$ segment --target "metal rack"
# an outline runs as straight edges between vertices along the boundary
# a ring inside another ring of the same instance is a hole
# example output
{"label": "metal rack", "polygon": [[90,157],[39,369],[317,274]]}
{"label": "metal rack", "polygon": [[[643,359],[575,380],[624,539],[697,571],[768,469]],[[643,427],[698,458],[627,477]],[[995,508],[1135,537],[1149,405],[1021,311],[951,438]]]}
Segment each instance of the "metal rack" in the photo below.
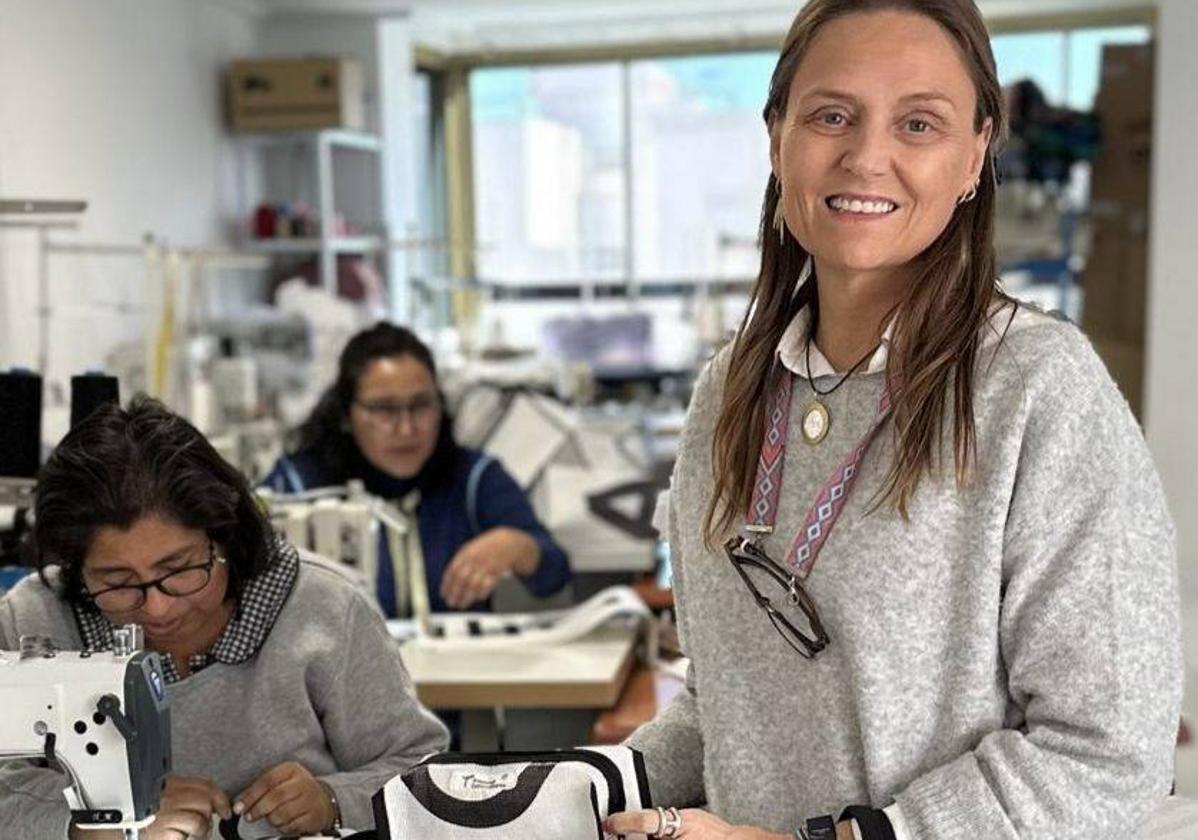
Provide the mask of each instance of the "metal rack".
{"label": "metal rack", "polygon": [[[346,130],[321,131],[245,135],[238,158],[241,209],[243,217],[247,219],[255,202],[250,198],[250,153],[260,154],[263,150],[294,147],[304,150],[311,156],[309,162],[315,209],[319,218],[320,232],[318,236],[270,239],[245,238],[240,245],[243,251],[271,255],[315,255],[318,259],[320,284],[335,295],[337,287],[337,262],[339,256],[379,254],[384,262],[384,273],[390,276],[389,239],[382,202],[381,169],[382,142],[376,135]],[[334,231],[338,213],[335,153],[340,150],[374,156],[373,196],[367,196],[374,218],[371,231],[363,235],[337,235]]]}

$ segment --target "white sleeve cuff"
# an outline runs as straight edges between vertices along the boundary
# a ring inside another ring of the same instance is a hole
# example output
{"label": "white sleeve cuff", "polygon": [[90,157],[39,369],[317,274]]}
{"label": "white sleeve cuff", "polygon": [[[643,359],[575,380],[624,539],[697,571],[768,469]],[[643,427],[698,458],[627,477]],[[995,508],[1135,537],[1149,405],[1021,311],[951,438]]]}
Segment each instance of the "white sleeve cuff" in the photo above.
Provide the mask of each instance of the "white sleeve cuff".
{"label": "white sleeve cuff", "polygon": [[882,810],[890,822],[895,836],[895,840],[913,840],[908,828],[906,822],[899,804],[896,801]]}

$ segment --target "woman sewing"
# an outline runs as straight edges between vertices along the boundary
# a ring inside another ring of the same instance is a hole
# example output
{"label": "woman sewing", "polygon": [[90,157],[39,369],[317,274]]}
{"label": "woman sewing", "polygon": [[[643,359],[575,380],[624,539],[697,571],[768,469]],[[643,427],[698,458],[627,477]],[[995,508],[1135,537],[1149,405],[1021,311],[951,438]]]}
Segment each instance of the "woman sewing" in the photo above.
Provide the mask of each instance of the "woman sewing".
{"label": "woman sewing", "polygon": [[681,638],[691,661],[689,691],[630,740],[644,752],[658,810],[615,815],[606,830],[694,840],[786,838],[892,840],[1141,837],[1151,811],[1169,791],[1181,693],[1178,605],[1172,527],[1153,465],[1137,424],[1088,341],[1073,325],[1019,305],[999,288],[993,238],[996,190],[995,156],[1004,134],[1003,99],[985,26],[973,0],[811,0],[797,15],[776,65],[765,110],[772,170],[765,195],[760,273],[747,314],[732,344],[715,358],[697,385],[674,476],[669,522]]}
{"label": "woman sewing", "polygon": [[[446,730],[417,700],[408,674],[377,610],[342,571],[275,538],[244,478],[221,458],[194,426],[144,397],[125,409],[106,404],[62,439],[39,475],[30,551],[41,574],[27,578],[0,601],[0,646],[14,650],[23,634],[49,637],[61,650],[110,650],[114,626],[135,623],[144,627],[146,646],[162,656],[171,711],[173,768],[154,823],[141,835],[146,840],[171,840],[208,834],[213,818],[240,817],[281,834],[306,835],[341,827],[372,827],[371,797],[387,780],[448,743]],[[105,832],[75,829],[63,791],[67,779],[55,768],[11,761],[0,767],[0,834],[32,840],[108,840]]]}

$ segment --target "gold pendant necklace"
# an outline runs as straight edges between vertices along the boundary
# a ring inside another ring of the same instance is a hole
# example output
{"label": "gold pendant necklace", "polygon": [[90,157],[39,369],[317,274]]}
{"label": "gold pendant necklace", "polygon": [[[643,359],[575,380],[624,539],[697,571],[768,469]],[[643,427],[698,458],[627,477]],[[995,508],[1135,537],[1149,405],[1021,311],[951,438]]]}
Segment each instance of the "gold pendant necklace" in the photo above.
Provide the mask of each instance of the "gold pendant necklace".
{"label": "gold pendant necklace", "polygon": [[827,434],[830,428],[831,420],[830,414],[827,408],[820,400],[816,399],[806,406],[803,413],[801,428],[804,441],[808,444],[813,446],[819,444]]}
{"label": "gold pendant necklace", "polygon": [[804,441],[809,445],[817,445],[827,436],[832,424],[832,417],[826,404],[819,398],[833,393],[877,351],[877,345],[865,355],[829,390],[822,392],[817,389],[810,371],[810,354],[811,340],[814,329],[814,324],[808,334],[805,347],[806,374],[808,383],[815,397],[804,409],[802,418],[801,429]]}

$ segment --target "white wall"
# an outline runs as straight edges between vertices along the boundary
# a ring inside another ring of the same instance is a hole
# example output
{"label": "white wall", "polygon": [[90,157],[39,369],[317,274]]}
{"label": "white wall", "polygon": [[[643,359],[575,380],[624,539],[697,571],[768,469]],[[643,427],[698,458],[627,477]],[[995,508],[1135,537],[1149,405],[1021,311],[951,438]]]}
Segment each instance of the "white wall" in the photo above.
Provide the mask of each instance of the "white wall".
{"label": "white wall", "polygon": [[356,58],[363,66],[366,76],[366,98],[367,128],[375,131],[378,127],[378,52],[379,48],[377,19],[364,15],[343,15],[329,14],[271,16],[262,21],[259,51],[263,57],[346,56]]}
{"label": "white wall", "polygon": [[[405,239],[420,232],[417,181],[417,154],[415,146],[415,99],[414,60],[410,21],[406,17],[381,20],[379,29],[380,133],[386,141],[383,162],[383,199],[386,217],[391,234],[395,239]],[[396,321],[405,322],[411,313],[409,281],[413,260],[406,249],[395,248],[390,251],[388,264],[391,294],[391,318]]]}
{"label": "white wall", "polygon": [[[182,247],[220,242],[236,211],[235,157],[224,127],[220,74],[228,60],[255,52],[258,22],[246,7],[227,0],[0,0],[0,197],[79,197],[91,203],[76,232],[58,234],[59,239],[135,243],[148,231]],[[145,294],[137,258],[57,257],[50,263],[53,306],[51,376],[66,376],[99,363],[101,355],[118,340],[142,338],[146,313],[137,311]],[[32,233],[0,230],[0,366],[35,366],[39,338],[35,308],[37,251]],[[122,301],[134,308],[123,312],[107,304]],[[105,303],[88,313],[84,303]]]}
{"label": "white wall", "polygon": [[1198,75],[1198,54],[1193,45],[1198,33],[1198,4],[1190,0],[1160,0],[1156,81],[1156,112],[1150,266],[1146,418],[1146,432],[1167,493],[1178,530],[1179,554],[1187,623],[1187,654],[1191,675],[1190,695],[1191,713],[1198,713],[1198,584],[1198,328],[1198,246],[1195,239],[1194,200],[1198,193],[1198,159],[1195,155],[1194,137],[1198,137],[1198,116],[1193,81]]}

